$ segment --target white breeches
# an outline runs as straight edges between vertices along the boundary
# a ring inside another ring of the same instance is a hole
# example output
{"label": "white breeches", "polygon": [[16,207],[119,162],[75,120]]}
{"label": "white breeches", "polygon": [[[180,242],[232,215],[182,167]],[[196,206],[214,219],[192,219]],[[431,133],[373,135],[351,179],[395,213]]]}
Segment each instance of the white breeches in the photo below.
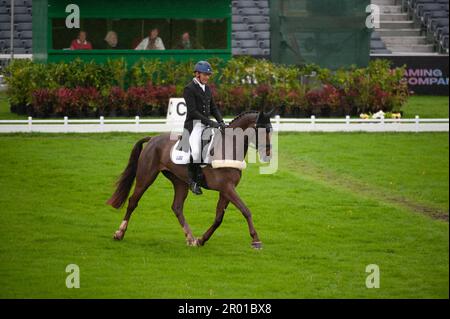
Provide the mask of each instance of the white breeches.
{"label": "white breeches", "polygon": [[206,126],[200,122],[196,122],[194,126],[189,138],[189,142],[191,149],[191,154],[194,162],[200,162],[201,158],[201,136],[203,131]]}

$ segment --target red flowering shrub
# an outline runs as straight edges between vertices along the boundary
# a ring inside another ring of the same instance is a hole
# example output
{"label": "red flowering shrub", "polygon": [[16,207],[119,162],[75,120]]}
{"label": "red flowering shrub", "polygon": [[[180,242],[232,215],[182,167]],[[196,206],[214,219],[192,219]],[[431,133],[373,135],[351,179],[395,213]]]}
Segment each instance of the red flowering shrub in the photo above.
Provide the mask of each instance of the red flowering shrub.
{"label": "red flowering shrub", "polygon": [[57,115],[64,115],[62,116],[69,115],[71,112],[71,108],[73,99],[72,94],[72,90],[68,88],[62,87],[57,89],[54,92],[55,103],[54,104],[54,110]]}
{"label": "red flowering shrub", "polygon": [[[353,67],[331,70],[314,65],[307,65],[300,67],[274,64],[263,59],[254,59],[250,57],[237,57],[228,61],[210,60],[218,75],[212,79],[210,87],[215,101],[224,115],[235,115],[244,110],[277,107],[284,117],[301,113],[308,114],[317,112],[324,115],[331,112],[345,114],[373,113],[379,110],[386,112],[399,110],[408,98],[409,93],[407,83],[403,81],[405,68],[393,68],[389,61],[380,59],[373,60],[364,68]],[[27,113],[39,116],[57,115],[80,116],[104,114],[143,115],[164,115],[170,98],[175,96],[181,97],[185,86],[192,77],[193,62],[180,62],[155,60],[138,62],[129,69],[123,59],[104,63],[86,62],[79,59],[70,62],[42,64],[29,61],[16,60],[9,64],[4,73],[8,88],[7,92],[12,111],[21,114]]]}
{"label": "red flowering shrub", "polygon": [[126,104],[126,93],[122,88],[115,86],[110,89],[106,98],[105,104],[103,107],[99,106],[100,109],[100,113],[103,114],[106,112],[110,112],[110,114],[116,114],[124,109]]}
{"label": "red flowering shrub", "polygon": [[333,86],[329,84],[324,84],[321,88],[317,89],[313,89],[306,93],[306,99],[308,108],[312,114],[326,114],[330,112],[336,113],[340,110],[341,106],[341,95],[340,91]]}
{"label": "red flowering shrub", "polygon": [[36,90],[32,92],[32,106],[34,106],[32,114],[33,116],[42,117],[46,117],[53,113],[53,106],[55,101],[53,92],[50,89],[44,88]]}
{"label": "red flowering shrub", "polygon": [[174,85],[170,85],[166,86],[153,86],[149,92],[151,96],[151,101],[149,101],[154,107],[154,108],[158,109],[158,115],[165,115],[170,98],[175,96],[176,92],[176,86]]}
{"label": "red flowering shrub", "polygon": [[97,89],[93,87],[77,87],[72,89],[70,109],[70,115],[77,115],[81,116],[90,115],[94,115],[99,105],[104,102],[100,99],[100,95]]}
{"label": "red flowering shrub", "polygon": [[127,91],[126,96],[126,100],[125,109],[129,115],[143,115],[143,111],[148,102],[150,95],[145,87],[130,87]]}

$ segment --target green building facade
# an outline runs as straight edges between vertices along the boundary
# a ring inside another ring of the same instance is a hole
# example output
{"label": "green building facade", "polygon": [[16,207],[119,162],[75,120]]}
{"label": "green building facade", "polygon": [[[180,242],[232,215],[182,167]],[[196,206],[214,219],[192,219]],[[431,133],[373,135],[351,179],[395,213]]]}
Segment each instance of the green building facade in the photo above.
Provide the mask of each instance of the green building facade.
{"label": "green building facade", "polygon": [[[43,62],[68,61],[79,57],[84,60],[94,60],[100,62],[120,57],[124,57],[130,65],[142,58],[166,60],[171,59],[178,61],[220,58],[226,61],[232,57],[232,0],[131,0],[127,1],[111,0],[76,0],[80,15],[80,28],[70,28],[66,22],[71,20],[73,12],[67,8],[74,1],[68,0],[33,0],[33,48],[34,60]],[[370,37],[372,30],[366,27],[369,0],[267,0],[270,8],[270,58],[273,62],[298,65],[312,63],[332,69],[354,65],[362,67],[367,66],[370,56]],[[158,28],[165,50],[136,50],[137,46],[154,28]],[[93,50],[70,50],[70,44],[79,34],[80,30],[86,31],[88,41],[92,44]],[[118,42],[114,48],[109,47],[105,39],[106,35],[112,31],[117,35]],[[190,44],[187,48],[180,45],[182,35],[189,32]]]}
{"label": "green building facade", "polygon": [[[69,24],[74,22],[75,11],[69,5],[75,2],[68,0],[33,0],[33,51],[35,60],[42,62],[68,61],[78,57],[85,60],[105,61],[109,58],[125,57],[128,63],[132,63],[141,58],[158,58],[162,60],[173,59],[177,61],[207,59],[213,57],[221,58],[227,61],[231,56],[231,1],[221,0],[208,1],[204,0],[172,0],[168,1],[144,0],[131,0],[127,1],[111,0],[76,0],[79,11],[79,28],[71,28]],[[164,44],[165,50],[136,50],[137,45],[156,27],[159,31],[159,36]],[[78,37],[80,30],[86,31],[87,39],[92,45],[93,50],[69,50],[71,42]],[[113,48],[105,41],[105,37],[112,30],[117,36],[117,45]],[[184,46],[181,38],[184,33],[189,33],[190,45]]]}

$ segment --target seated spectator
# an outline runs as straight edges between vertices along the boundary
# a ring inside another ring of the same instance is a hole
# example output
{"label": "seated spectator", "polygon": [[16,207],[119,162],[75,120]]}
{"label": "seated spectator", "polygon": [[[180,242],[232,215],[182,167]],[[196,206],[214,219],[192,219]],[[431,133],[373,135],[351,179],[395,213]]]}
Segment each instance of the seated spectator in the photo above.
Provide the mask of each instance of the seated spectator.
{"label": "seated spectator", "polygon": [[189,32],[183,32],[180,39],[176,45],[176,49],[201,49],[204,47],[202,47],[190,36]]}
{"label": "seated spectator", "polygon": [[120,47],[118,41],[118,37],[116,32],[111,30],[112,31],[108,31],[104,39],[105,43],[105,49],[120,49]]}
{"label": "seated spectator", "polygon": [[92,48],[92,46],[90,42],[85,39],[87,39],[87,35],[85,31],[80,31],[77,39],[73,40],[70,47],[71,50],[91,50]]}
{"label": "seated spectator", "polygon": [[155,28],[149,32],[149,36],[143,39],[138,45],[135,49],[136,50],[165,50],[165,48],[162,40],[159,36],[158,38],[159,33],[159,29]]}

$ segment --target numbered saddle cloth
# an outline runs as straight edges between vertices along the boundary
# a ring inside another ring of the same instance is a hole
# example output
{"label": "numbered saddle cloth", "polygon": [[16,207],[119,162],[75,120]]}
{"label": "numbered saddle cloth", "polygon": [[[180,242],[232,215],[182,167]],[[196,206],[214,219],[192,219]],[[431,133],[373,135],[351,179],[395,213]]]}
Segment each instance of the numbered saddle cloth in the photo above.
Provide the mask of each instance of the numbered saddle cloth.
{"label": "numbered saddle cloth", "polygon": [[[173,163],[178,164],[187,164],[192,162],[191,152],[191,148],[189,142],[189,134],[179,136],[177,141],[172,148],[170,156]],[[201,143],[200,162],[197,163],[205,165],[211,164],[213,151],[214,139],[216,132],[207,126],[202,132],[201,137],[200,135],[200,141],[194,141],[194,143]],[[202,136],[205,138],[201,138]]]}

